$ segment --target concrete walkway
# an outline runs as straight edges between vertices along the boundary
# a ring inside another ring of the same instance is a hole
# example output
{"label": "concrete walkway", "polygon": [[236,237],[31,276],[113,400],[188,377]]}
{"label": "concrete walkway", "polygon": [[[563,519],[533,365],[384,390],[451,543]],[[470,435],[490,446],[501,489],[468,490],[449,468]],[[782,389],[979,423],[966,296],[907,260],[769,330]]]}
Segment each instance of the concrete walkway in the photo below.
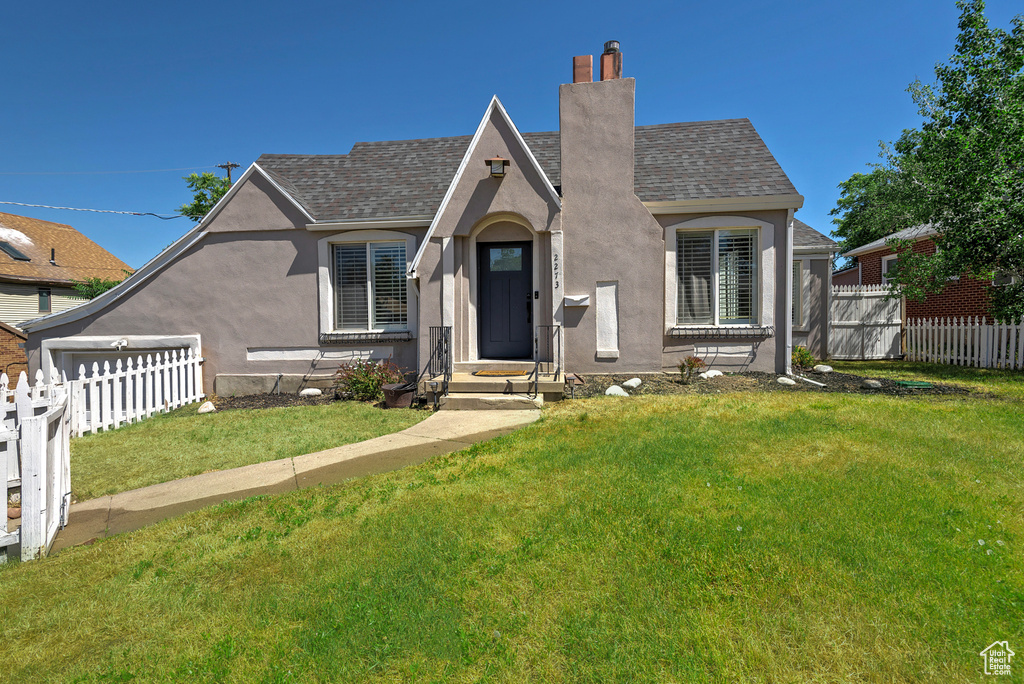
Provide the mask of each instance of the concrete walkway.
{"label": "concrete walkway", "polygon": [[362,442],[295,457],[214,472],[93,499],[72,505],[68,526],[57,535],[50,554],[66,548],[142,527],[228,500],[236,500],[259,494],[272,494],[337,483],[356,477],[394,470],[424,461],[432,457],[464,449],[470,445],[508,433],[539,418],[540,410],[476,410],[472,411],[439,411],[416,425],[399,432]]}

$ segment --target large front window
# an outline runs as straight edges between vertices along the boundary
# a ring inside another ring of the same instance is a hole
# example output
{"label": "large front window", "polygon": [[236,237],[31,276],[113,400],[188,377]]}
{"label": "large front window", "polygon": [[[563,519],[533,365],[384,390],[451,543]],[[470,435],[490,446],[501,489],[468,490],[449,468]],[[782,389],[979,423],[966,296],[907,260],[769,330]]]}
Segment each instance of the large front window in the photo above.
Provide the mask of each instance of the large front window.
{"label": "large front window", "polygon": [[335,328],[339,330],[390,330],[407,329],[406,243],[398,241],[343,244],[333,245],[334,278],[336,302],[335,311]]}
{"label": "large front window", "polygon": [[700,231],[677,230],[677,325],[753,325],[758,323],[758,230],[724,230]]}

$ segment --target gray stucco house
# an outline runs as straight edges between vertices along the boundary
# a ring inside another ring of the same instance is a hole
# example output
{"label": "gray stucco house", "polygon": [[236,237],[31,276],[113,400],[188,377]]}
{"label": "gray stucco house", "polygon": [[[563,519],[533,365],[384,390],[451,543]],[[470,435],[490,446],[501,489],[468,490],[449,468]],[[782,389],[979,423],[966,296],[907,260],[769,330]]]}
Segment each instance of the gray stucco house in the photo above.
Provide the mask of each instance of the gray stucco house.
{"label": "gray stucco house", "polygon": [[80,307],[29,322],[27,348],[33,367],[72,377],[81,359],[113,354],[111,347],[123,339],[123,354],[190,345],[203,355],[206,389],[222,394],[294,388],[323,381],[346,359],[390,357],[409,371],[424,369],[446,338],[455,372],[529,364],[539,357],[549,372],[610,373],[661,371],[696,353],[716,369],[788,372],[793,333],[794,235],[811,239],[797,335],[822,340],[824,318],[813,306],[823,306],[828,273],[810,264],[829,255],[828,240],[793,219],[803,200],[747,119],[634,126],[634,78],[621,78],[621,55],[613,47],[602,56],[601,81],[591,81],[591,57],[574,58],[574,82],[559,87],[559,131],[521,134],[496,96],[490,101],[473,136],[358,143],[345,155],[262,155],[202,222],[118,287]]}

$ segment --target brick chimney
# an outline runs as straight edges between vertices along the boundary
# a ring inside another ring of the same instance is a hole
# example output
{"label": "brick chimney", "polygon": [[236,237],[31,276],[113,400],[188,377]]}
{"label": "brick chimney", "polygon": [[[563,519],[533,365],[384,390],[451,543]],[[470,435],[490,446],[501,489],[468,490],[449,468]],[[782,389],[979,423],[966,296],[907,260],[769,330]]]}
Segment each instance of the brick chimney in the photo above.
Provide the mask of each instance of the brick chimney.
{"label": "brick chimney", "polygon": [[592,82],[592,75],[593,67],[592,63],[593,59],[591,55],[585,55],[583,56],[577,56],[573,57],[573,83],[587,83]]}
{"label": "brick chimney", "polygon": [[619,50],[619,41],[607,41],[604,45],[604,52],[601,56],[600,63],[600,76],[602,81],[622,78],[622,54]]}

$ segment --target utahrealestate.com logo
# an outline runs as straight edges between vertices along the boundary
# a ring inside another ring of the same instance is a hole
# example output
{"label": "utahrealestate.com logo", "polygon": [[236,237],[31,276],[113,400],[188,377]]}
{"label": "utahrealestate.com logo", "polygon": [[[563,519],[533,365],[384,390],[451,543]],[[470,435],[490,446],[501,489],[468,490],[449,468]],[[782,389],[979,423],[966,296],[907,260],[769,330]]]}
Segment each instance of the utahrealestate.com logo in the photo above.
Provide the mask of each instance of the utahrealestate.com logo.
{"label": "utahrealestate.com logo", "polygon": [[980,654],[985,660],[984,671],[984,675],[1005,675],[1009,676],[1011,673],[1011,660],[1015,653],[1009,649],[1008,641],[998,641],[993,643],[983,650]]}

